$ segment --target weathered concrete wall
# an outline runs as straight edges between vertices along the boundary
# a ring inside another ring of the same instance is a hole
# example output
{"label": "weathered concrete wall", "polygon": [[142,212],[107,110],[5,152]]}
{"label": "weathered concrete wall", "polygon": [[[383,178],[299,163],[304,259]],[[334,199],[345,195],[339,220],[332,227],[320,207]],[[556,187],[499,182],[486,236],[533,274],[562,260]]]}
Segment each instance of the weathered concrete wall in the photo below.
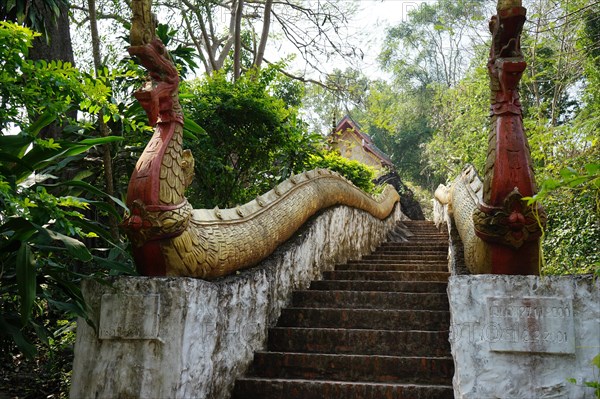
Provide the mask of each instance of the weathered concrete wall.
{"label": "weathered concrete wall", "polygon": [[334,265],[370,252],[383,241],[396,222],[405,218],[397,204],[393,214],[383,222],[361,211],[345,207],[338,207],[327,210],[312,220],[268,259],[252,269],[212,282],[188,278],[162,278],[130,277],[116,278],[112,287],[90,282],[83,284],[84,294],[91,308],[91,319],[99,327],[97,332],[81,320],[78,324],[71,392],[73,398],[227,398],[236,378],[244,373],[252,359],[254,351],[263,348],[268,328],[276,322],[282,308],[288,303],[292,290],[307,287],[312,280],[321,278],[323,270],[332,270]]}
{"label": "weathered concrete wall", "polygon": [[[594,398],[594,389],[583,386],[583,381],[599,381],[600,373],[590,362],[600,351],[600,281],[589,276],[544,277],[530,276],[478,275],[474,276],[454,276],[450,278],[448,289],[451,317],[451,343],[455,366],[454,386],[456,398],[482,399],[491,398],[579,398]],[[568,378],[576,378],[577,384],[568,383]]]}

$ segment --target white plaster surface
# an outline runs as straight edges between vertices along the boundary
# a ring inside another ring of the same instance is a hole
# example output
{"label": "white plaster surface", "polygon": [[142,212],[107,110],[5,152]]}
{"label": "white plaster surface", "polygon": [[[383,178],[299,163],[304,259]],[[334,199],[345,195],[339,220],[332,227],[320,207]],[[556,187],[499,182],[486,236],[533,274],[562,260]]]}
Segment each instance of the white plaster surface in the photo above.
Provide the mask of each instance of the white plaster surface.
{"label": "white plaster surface", "polygon": [[[210,282],[191,278],[167,278],[123,277],[114,279],[111,287],[88,281],[83,284],[83,291],[91,310],[91,320],[105,332],[99,335],[81,319],[78,323],[70,398],[227,398],[237,377],[243,374],[252,360],[254,351],[264,347],[268,327],[275,323],[282,309],[289,301],[293,289],[307,288],[311,280],[320,279],[324,270],[332,270],[335,264],[359,258],[375,249],[399,220],[405,219],[398,204],[393,214],[383,222],[364,212],[346,207],[331,208],[312,220],[292,238],[261,264],[238,274]],[[102,309],[102,303],[119,305],[113,309]],[[148,303],[149,314],[140,309],[140,304]]]}
{"label": "white plaster surface", "polygon": [[[516,399],[570,398],[575,399],[594,398],[594,389],[584,386],[583,381],[600,381],[600,372],[590,362],[600,351],[600,280],[594,280],[592,276],[524,276],[482,275],[466,276],[450,277],[448,289],[451,317],[451,330],[450,339],[455,365],[454,386],[455,398],[476,399],[499,398]],[[574,333],[574,351],[569,342],[563,342],[562,332],[568,332],[571,321]],[[569,317],[569,306],[572,306],[572,322]],[[577,379],[576,385],[568,382],[570,378]]]}

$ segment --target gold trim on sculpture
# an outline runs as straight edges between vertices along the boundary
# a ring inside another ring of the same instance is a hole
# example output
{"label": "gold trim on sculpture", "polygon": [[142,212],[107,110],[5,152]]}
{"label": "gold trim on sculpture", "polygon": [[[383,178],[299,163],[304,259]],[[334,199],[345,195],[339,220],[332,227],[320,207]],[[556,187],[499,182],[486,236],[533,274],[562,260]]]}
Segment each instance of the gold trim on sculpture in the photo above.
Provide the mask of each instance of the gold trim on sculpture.
{"label": "gold trim on sculpture", "polygon": [[192,209],[185,197],[185,190],[192,181],[194,160],[189,150],[183,150],[183,115],[178,98],[179,75],[163,44],[154,35],[155,21],[150,12],[150,0],[132,0],[133,15],[130,54],[137,57],[149,72],[150,79],[135,94],[155,129],[153,135],[137,163],[130,181],[127,198],[130,213],[122,224],[132,242],[136,265],[142,274],[207,278],[221,277],[259,263],[290,237],[311,217],[321,210],[338,205],[344,205],[364,210],[381,220],[390,215],[400,196],[391,186],[387,186],[378,198],[372,198],[338,174],[325,170],[310,171],[294,176],[247,204],[231,209]]}

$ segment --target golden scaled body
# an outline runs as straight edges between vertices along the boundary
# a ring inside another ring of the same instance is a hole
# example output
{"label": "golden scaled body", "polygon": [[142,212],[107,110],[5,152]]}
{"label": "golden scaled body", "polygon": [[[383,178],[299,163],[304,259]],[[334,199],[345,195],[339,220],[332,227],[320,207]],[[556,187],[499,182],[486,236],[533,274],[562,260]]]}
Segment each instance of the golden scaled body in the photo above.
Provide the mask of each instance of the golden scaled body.
{"label": "golden scaled body", "polygon": [[317,170],[294,176],[267,193],[244,205],[234,209],[193,210],[185,197],[185,190],[193,178],[194,160],[191,153],[183,148],[183,114],[178,98],[179,77],[176,69],[163,44],[154,34],[154,19],[150,14],[150,0],[133,0],[133,13],[130,54],[136,56],[149,73],[149,79],[135,95],[147,114],[155,132],[137,163],[130,180],[127,197],[130,213],[122,224],[132,242],[135,262],[141,274],[152,276],[183,276],[203,278],[214,278],[227,275],[259,263],[290,237],[313,215],[323,209],[337,205],[344,205],[364,210],[381,219],[390,215],[399,196],[390,185],[377,200],[369,196],[338,175],[325,170]]}
{"label": "golden scaled body", "polygon": [[338,175],[326,170],[314,170],[291,178],[274,189],[243,206],[233,209],[193,210],[188,226],[182,234],[162,243],[163,253],[167,262],[166,275],[189,276],[209,279],[227,275],[256,264],[266,258],[280,245],[292,236],[308,219],[319,211],[335,205],[345,205],[364,210],[381,219],[388,217],[399,197],[395,190],[389,186],[378,199],[372,198]]}

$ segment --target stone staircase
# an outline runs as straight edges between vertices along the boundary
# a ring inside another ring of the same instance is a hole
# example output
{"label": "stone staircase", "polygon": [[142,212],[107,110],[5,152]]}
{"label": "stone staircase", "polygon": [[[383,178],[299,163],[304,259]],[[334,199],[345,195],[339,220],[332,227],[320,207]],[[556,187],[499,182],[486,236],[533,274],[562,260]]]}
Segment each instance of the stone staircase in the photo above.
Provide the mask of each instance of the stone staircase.
{"label": "stone staircase", "polygon": [[283,310],[277,326],[270,329],[266,350],[255,353],[254,362],[247,376],[237,380],[232,399],[265,398],[300,399],[369,398],[453,398],[451,382],[454,369],[448,339],[450,318],[446,293],[447,279],[447,236],[438,232],[433,223],[424,221],[406,221],[405,225],[414,235],[406,242],[386,242],[372,254],[336,267],[335,271],[325,272],[323,280],[312,282],[309,290],[294,291],[291,306]]}

